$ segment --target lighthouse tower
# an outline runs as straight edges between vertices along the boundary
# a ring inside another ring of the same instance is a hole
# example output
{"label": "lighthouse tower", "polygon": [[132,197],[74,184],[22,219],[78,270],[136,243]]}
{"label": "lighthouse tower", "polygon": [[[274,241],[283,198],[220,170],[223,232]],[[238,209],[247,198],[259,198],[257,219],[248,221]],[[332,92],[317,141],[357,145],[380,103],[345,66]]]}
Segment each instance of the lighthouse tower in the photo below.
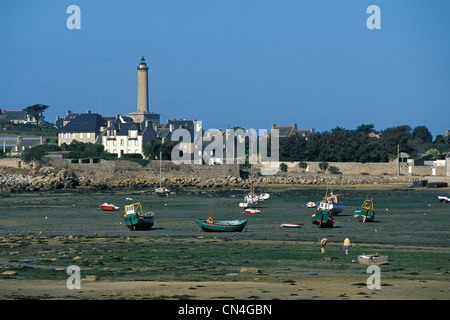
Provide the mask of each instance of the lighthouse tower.
{"label": "lighthouse tower", "polygon": [[153,125],[158,126],[160,125],[160,114],[154,113],[149,111],[148,92],[148,66],[143,56],[137,68],[138,73],[137,92],[137,111],[127,114],[127,116],[131,117],[135,123],[142,123],[147,121],[151,121]]}
{"label": "lighthouse tower", "polygon": [[149,113],[148,102],[148,70],[149,68],[146,63],[144,57],[142,57],[140,62],[137,68],[138,72],[138,76],[137,97],[137,113]]}

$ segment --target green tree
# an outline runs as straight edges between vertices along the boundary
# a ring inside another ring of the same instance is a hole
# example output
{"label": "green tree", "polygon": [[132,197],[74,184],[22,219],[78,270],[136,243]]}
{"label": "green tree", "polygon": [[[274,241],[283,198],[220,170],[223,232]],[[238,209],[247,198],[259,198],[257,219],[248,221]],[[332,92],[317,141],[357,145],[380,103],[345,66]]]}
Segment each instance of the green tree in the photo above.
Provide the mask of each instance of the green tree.
{"label": "green tree", "polygon": [[43,147],[35,146],[37,147],[28,148],[24,150],[21,154],[21,160],[28,164],[34,161],[39,162],[43,159],[46,154],[46,152]]}
{"label": "green tree", "polygon": [[36,120],[37,124],[38,123],[40,118],[41,118],[43,113],[49,106],[41,104],[34,104],[34,105],[26,107],[26,108],[22,110],[25,111],[27,115],[33,116]]}
{"label": "green tree", "polygon": [[399,145],[401,151],[406,151],[408,146],[408,142],[411,137],[411,127],[407,125],[402,125],[400,126],[388,128],[382,131],[381,130],[382,143],[383,147],[388,153],[393,154],[397,154],[397,146]]}
{"label": "green tree", "polygon": [[428,128],[425,126],[418,126],[414,128],[412,132],[412,138],[416,140],[422,144],[425,143],[431,143],[432,141],[432,135]]}
{"label": "green tree", "polygon": [[288,167],[285,163],[281,163],[280,166],[280,170],[283,172],[287,172]]}
{"label": "green tree", "polygon": [[375,128],[374,124],[362,124],[356,128],[356,131],[358,131],[362,132],[366,134],[368,134],[376,130],[373,128]]}
{"label": "green tree", "polygon": [[173,147],[177,145],[180,142],[176,141],[172,142],[166,140],[164,143],[162,141],[158,140],[149,140],[143,147],[143,153],[145,157],[151,160],[159,159],[160,153],[161,151],[162,155],[162,160],[171,160],[171,154]]}
{"label": "green tree", "polygon": [[104,150],[104,146],[100,144],[87,143],[83,143],[76,140],[74,140],[67,146],[61,145],[62,149],[68,148],[69,152],[69,157],[74,159],[89,158],[100,158],[105,154]]}
{"label": "green tree", "polygon": [[323,172],[325,172],[328,168],[329,165],[328,162],[320,162],[318,165],[320,170]]}

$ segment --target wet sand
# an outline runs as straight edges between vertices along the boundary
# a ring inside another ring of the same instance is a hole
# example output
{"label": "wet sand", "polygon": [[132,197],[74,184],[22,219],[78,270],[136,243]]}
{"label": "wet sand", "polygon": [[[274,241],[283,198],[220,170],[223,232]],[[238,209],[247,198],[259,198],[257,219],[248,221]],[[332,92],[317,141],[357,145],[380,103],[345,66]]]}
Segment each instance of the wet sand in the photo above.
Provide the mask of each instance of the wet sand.
{"label": "wet sand", "polygon": [[350,276],[305,276],[294,276],[294,280],[288,283],[280,283],[266,282],[260,279],[252,281],[235,282],[215,281],[195,281],[191,282],[167,281],[163,282],[153,281],[81,281],[81,289],[68,290],[65,281],[43,280],[0,280],[1,299],[99,299],[140,299],[211,300],[307,300],[311,299],[328,300],[449,300],[449,282],[434,280],[386,279],[382,279],[381,289],[368,289],[366,283],[368,275]]}

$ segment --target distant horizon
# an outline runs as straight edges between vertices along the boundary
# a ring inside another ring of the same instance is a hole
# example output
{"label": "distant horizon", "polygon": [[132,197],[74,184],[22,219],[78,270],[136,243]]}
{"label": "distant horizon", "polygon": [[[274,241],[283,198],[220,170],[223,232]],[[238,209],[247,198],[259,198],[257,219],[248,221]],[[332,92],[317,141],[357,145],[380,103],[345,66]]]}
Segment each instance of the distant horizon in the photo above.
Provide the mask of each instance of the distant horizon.
{"label": "distant horizon", "polygon": [[[171,119],[202,120],[204,127],[225,129],[235,127],[271,130],[271,125],[290,126],[296,122],[299,129],[314,129],[318,132],[330,131],[338,126],[352,131],[362,124],[373,124],[378,131],[402,125],[426,126],[435,138],[450,129],[450,122],[446,114],[450,108],[450,1],[440,0],[422,1],[391,0],[359,1],[345,0],[337,1],[287,0],[283,2],[250,0],[238,1],[174,0],[97,2],[84,0],[39,2],[28,0],[20,2],[5,0],[0,3],[0,38],[2,45],[0,52],[0,109],[19,110],[34,104],[44,104],[50,107],[44,114],[46,121],[54,123],[57,115],[63,118],[68,108],[73,112],[90,112],[108,116],[135,112],[137,107],[137,65],[143,55],[149,66],[149,111],[161,114],[161,123]],[[371,14],[366,12],[371,5],[379,6],[381,12],[380,29],[369,29]],[[69,29],[71,14],[66,12],[73,3],[81,9],[79,29]]]}

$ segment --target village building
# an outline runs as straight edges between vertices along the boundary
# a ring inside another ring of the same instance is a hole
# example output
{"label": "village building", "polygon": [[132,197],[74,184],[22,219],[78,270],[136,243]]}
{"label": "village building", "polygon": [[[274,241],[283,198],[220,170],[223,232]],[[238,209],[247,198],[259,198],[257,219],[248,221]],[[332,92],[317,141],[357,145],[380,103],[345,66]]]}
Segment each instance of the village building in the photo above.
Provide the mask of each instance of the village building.
{"label": "village building", "polygon": [[45,143],[45,139],[42,135],[39,139],[33,138],[25,138],[25,140],[22,136],[18,136],[17,138],[17,142],[12,148],[10,152],[11,157],[12,156],[16,156],[21,154],[25,150],[42,144]]}
{"label": "village building", "polygon": [[306,137],[311,134],[315,133],[315,129],[298,129],[297,124],[295,123],[291,126],[277,126],[276,124],[272,124],[271,130],[269,134],[271,134],[272,130],[277,129],[279,132],[279,137],[281,138],[300,135],[301,136]]}
{"label": "village building", "polygon": [[[36,124],[38,123],[35,117],[26,113],[25,111],[21,110],[4,110],[0,109],[0,120],[2,120],[17,124]],[[41,118],[43,118],[42,115]]]}
{"label": "village building", "polygon": [[148,120],[142,123],[137,123],[133,121],[125,121],[122,117],[118,115],[114,122],[108,120],[108,125],[101,136],[101,142],[103,145],[105,151],[116,155],[120,158],[127,154],[138,154],[143,155],[143,147],[149,140],[157,138],[152,122]]}
{"label": "village building", "polygon": [[107,123],[104,118],[99,115],[95,113],[83,113],[77,115],[65,125],[58,131],[58,146],[60,146],[64,143],[69,144],[73,141],[76,140],[83,143],[101,143],[101,136],[102,132],[106,129]]}

